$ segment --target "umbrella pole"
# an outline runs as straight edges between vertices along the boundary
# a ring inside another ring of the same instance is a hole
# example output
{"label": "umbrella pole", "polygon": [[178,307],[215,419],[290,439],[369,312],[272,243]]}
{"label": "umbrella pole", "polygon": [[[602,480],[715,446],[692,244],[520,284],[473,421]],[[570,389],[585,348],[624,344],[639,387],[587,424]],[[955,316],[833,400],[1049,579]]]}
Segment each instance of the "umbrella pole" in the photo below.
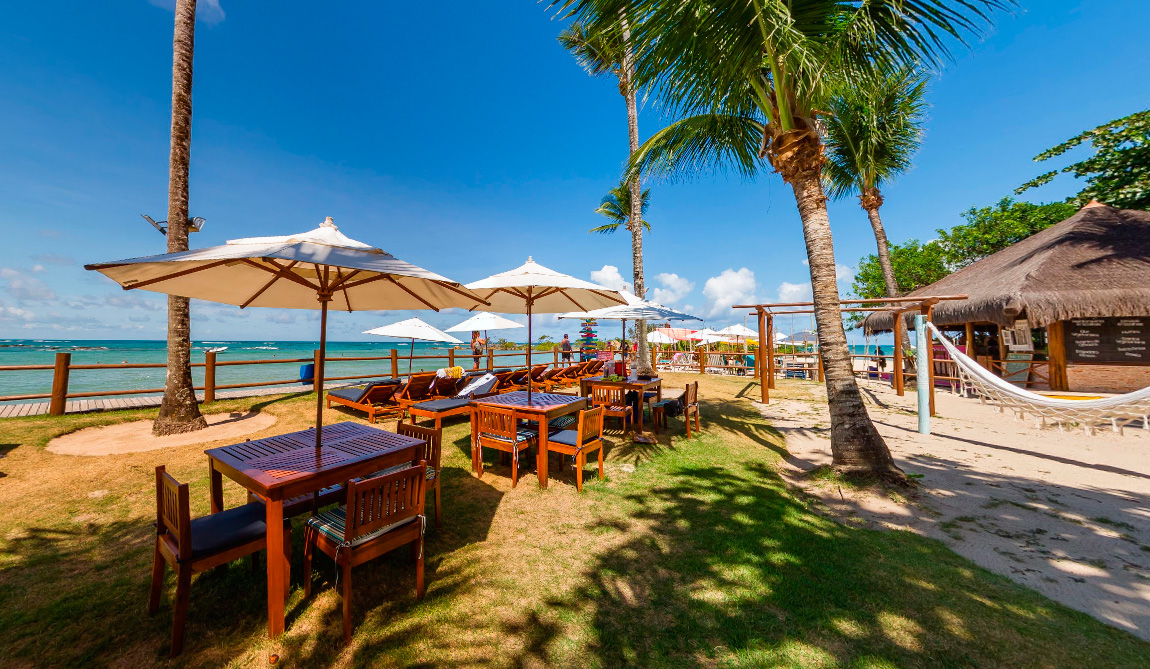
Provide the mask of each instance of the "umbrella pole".
{"label": "umbrella pole", "polygon": [[[527,407],[531,406],[532,385],[531,380],[531,361],[532,339],[532,306],[533,300],[530,287],[528,291],[527,307],[528,329],[528,336],[526,360],[528,372],[527,379]],[[546,429],[546,425],[540,425],[541,429]]]}
{"label": "umbrella pole", "polygon": [[323,417],[324,368],[326,353],[326,334],[329,296],[325,299],[321,294],[321,326],[320,353],[317,362],[317,367],[313,375],[314,386],[317,394],[316,415],[316,430],[315,447],[318,453],[321,447]]}
{"label": "umbrella pole", "polygon": [[413,355],[414,337],[411,340],[409,351],[409,381],[412,374],[412,365]]}

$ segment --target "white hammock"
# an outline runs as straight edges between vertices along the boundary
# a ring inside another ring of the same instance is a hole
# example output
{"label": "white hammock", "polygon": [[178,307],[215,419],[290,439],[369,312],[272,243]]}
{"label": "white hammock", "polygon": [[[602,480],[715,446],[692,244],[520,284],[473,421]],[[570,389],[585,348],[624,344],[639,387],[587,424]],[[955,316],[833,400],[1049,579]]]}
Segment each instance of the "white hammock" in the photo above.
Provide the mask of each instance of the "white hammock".
{"label": "white hammock", "polygon": [[965,384],[975,389],[984,401],[989,399],[1000,407],[1009,407],[1019,415],[1029,414],[1042,424],[1048,419],[1058,424],[1061,430],[1063,423],[1079,423],[1091,434],[1098,424],[1109,424],[1114,431],[1121,432],[1124,425],[1139,421],[1143,430],[1150,430],[1150,386],[1130,393],[1100,399],[1078,400],[1047,397],[1018,387],[995,375],[959,350],[930,322],[928,326],[953,359]]}

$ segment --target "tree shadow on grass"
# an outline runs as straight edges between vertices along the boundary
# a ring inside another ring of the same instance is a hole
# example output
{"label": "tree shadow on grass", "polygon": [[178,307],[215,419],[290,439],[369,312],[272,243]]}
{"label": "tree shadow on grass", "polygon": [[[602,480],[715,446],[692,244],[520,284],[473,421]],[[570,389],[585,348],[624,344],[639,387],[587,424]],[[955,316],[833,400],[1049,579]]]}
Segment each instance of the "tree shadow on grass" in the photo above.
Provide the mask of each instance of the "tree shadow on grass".
{"label": "tree shadow on grass", "polygon": [[1053,605],[1036,594],[973,566],[938,542],[906,533],[879,533],[848,527],[811,513],[804,502],[790,495],[771,467],[753,463],[737,474],[729,468],[699,467],[676,471],[663,485],[627,496],[639,509],[633,516],[644,528],[605,554],[590,556],[579,587],[532,613],[528,623],[507,626],[505,631],[527,640],[513,662],[519,666],[564,663],[565,620],[589,620],[586,644],[577,651],[581,663],[590,666],[707,666],[727,662],[760,666],[889,664],[899,666],[994,666],[1047,663],[1038,658],[1065,658],[1075,664],[1099,662],[1097,642],[1120,640],[1101,663],[1132,664],[1149,659],[1148,647],[1131,643],[1123,633],[1100,625],[1082,625],[1082,616]]}
{"label": "tree shadow on grass", "polygon": [[[21,445],[19,444],[0,444],[0,459],[6,457],[9,453]],[[0,470],[0,478],[3,478],[7,476],[7,474]]]}

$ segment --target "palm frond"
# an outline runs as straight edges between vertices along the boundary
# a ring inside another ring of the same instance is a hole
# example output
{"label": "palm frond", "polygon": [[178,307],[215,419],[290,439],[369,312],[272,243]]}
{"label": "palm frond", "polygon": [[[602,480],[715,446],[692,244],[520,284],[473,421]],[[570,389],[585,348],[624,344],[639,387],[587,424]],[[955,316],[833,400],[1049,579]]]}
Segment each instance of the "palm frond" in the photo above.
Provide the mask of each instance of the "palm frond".
{"label": "palm frond", "polygon": [[[613,222],[592,228],[589,232],[606,234],[613,233],[622,225],[626,225],[630,219],[632,198],[631,193],[630,182],[622,181],[608,192],[601,201],[595,212],[607,218]],[[641,194],[641,211],[644,216],[642,223],[645,229],[650,233],[651,227],[649,222],[645,217],[649,204],[650,190],[644,190]]]}
{"label": "palm frond", "polygon": [[722,173],[731,168],[743,178],[752,178],[767,164],[758,154],[764,130],[763,122],[750,117],[721,114],[701,114],[682,119],[657,132],[645,142],[633,156],[628,166],[627,174],[640,173],[658,178],[673,179],[698,175]]}

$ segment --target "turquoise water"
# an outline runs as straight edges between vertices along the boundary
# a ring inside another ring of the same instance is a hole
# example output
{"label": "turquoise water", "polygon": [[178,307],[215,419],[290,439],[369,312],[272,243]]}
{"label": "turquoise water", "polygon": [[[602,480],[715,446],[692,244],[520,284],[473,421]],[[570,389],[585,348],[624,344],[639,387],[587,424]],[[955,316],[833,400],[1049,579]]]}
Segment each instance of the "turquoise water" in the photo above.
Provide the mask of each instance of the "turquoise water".
{"label": "turquoise water", "polygon": [[[73,364],[165,363],[166,341],[102,340],[38,340],[0,339],[0,366],[19,365],[52,365],[57,352],[71,352]],[[366,374],[391,375],[391,360],[340,362],[340,357],[389,356],[392,348],[398,350],[400,375],[407,375],[410,343],[381,342],[327,342],[326,377]],[[207,349],[217,348],[217,363],[240,360],[311,359],[319,341],[197,341],[193,342],[192,363],[203,363]],[[71,370],[68,389],[71,393],[121,389],[152,389],[164,387],[164,368],[143,369]],[[288,363],[230,366],[217,366],[216,384],[294,379],[299,378],[300,361]],[[0,396],[50,393],[53,371],[49,370],[0,371]],[[435,355],[435,359],[413,360],[412,371],[434,370],[448,365],[448,344],[416,341],[413,355]],[[522,355],[496,359],[497,366],[523,365]],[[193,368],[193,381],[197,387],[203,384],[204,367]],[[470,369],[472,365],[470,358],[459,358],[456,363]],[[552,355],[548,352],[536,355],[549,362]],[[457,354],[470,352],[457,349]]]}

